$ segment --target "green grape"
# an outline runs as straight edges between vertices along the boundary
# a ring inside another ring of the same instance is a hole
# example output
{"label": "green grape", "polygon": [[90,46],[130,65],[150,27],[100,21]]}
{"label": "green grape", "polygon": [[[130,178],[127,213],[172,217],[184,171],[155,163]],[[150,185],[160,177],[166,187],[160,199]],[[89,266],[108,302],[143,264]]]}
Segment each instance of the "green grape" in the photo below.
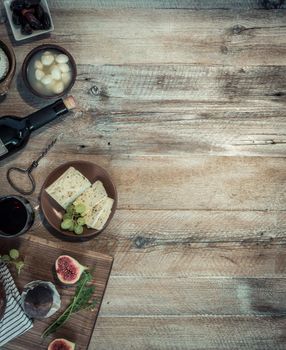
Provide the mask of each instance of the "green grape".
{"label": "green grape", "polygon": [[77,224],[81,226],[85,225],[85,219],[83,217],[79,217],[77,220]]}
{"label": "green grape", "polygon": [[75,227],[74,223],[73,221],[69,229],[68,230],[68,231],[73,232],[74,230],[74,225]]}
{"label": "green grape", "polygon": [[63,220],[68,219],[72,219],[72,217],[73,215],[69,213],[65,213],[63,216]]}
{"label": "green grape", "polygon": [[78,235],[83,233],[83,227],[79,225],[75,225],[74,230],[75,233],[78,234]]}
{"label": "green grape", "polygon": [[73,224],[73,223],[72,219],[64,219],[61,224],[61,228],[64,230],[69,230]]}
{"label": "green grape", "polygon": [[87,209],[86,208],[84,204],[77,204],[75,207],[75,212],[79,214],[85,213],[83,212]]}
{"label": "green grape", "polygon": [[11,261],[9,260],[11,260],[9,255],[6,254],[2,256],[1,259],[2,261],[6,263],[9,262]]}
{"label": "green grape", "polygon": [[71,214],[72,215],[74,211],[74,206],[73,205],[69,205],[66,209],[66,213]]}
{"label": "green grape", "polygon": [[11,259],[15,260],[19,258],[20,255],[18,250],[16,249],[11,249],[9,253]]}

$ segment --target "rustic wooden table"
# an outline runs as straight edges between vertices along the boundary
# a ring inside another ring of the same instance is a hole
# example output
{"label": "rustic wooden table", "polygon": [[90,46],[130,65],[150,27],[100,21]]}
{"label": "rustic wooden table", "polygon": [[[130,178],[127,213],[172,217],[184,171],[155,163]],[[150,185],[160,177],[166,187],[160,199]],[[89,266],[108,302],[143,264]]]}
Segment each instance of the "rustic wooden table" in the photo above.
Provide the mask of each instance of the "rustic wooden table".
{"label": "rustic wooden table", "polygon": [[[90,249],[113,255],[115,259],[109,284],[89,350],[153,349],[286,349],[286,239],[286,146],[286,6],[283,1],[170,0],[70,1],[50,0],[56,30],[48,37],[21,44],[13,43],[17,58],[19,73],[24,57],[34,46],[44,43],[58,43],[73,53],[78,66],[78,79],[72,91],[78,102],[78,112],[35,133],[24,151],[1,163],[1,194],[14,193],[5,180],[6,169],[11,165],[27,166],[56,134],[64,133],[62,138],[36,170],[37,193],[29,199],[36,205],[40,188],[48,173],[63,162],[79,159],[89,160],[103,166],[112,176],[119,191],[119,208],[111,224],[99,237],[87,243],[67,245],[76,251]],[[46,104],[27,92],[18,73],[7,98],[1,104],[1,114],[25,115]],[[36,222],[29,234],[60,242],[44,228],[38,212]],[[13,41],[8,26],[4,24],[0,26],[0,38]]]}

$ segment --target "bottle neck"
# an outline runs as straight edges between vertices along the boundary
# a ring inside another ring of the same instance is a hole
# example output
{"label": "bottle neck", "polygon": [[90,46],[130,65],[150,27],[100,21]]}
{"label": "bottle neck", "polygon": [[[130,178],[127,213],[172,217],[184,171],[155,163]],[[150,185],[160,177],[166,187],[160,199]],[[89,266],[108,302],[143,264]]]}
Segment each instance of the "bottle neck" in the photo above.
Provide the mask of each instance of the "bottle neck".
{"label": "bottle neck", "polygon": [[40,110],[33,113],[29,115],[25,118],[27,122],[29,130],[32,132],[40,128],[50,122],[56,119],[60,116],[65,114],[69,112],[69,110],[64,103],[62,99],[60,99],[49,105]]}

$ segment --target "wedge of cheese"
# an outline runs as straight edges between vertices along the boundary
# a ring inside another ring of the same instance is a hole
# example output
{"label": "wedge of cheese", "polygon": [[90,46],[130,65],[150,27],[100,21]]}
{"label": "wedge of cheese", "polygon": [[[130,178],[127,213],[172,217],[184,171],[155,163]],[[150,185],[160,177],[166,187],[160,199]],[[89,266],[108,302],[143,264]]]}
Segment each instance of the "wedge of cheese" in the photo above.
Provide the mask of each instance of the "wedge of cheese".
{"label": "wedge of cheese", "polygon": [[114,201],[112,198],[107,197],[107,198],[101,201],[98,205],[94,207],[87,213],[85,217],[85,221],[86,225],[90,228],[93,228],[97,230],[101,230],[104,226],[108,219],[111,213],[112,208]]}
{"label": "wedge of cheese", "polygon": [[90,181],[86,177],[73,167],[69,167],[56,181],[47,188],[46,187],[46,192],[61,206],[65,209],[71,204],[73,203],[75,199],[91,186]]}
{"label": "wedge of cheese", "polygon": [[88,211],[96,206],[103,200],[107,198],[107,194],[102,182],[98,180],[89,188],[85,191],[75,200],[73,204],[75,205],[82,204],[85,206],[86,210],[82,215],[86,215]]}

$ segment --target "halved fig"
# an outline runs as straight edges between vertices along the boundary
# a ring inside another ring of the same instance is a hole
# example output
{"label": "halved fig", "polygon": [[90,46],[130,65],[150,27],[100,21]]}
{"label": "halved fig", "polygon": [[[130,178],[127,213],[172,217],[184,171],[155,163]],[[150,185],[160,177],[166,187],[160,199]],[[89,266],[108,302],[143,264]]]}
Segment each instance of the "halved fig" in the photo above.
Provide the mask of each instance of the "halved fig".
{"label": "halved fig", "polygon": [[87,267],[82,265],[75,259],[67,255],[62,255],[57,258],[57,259],[55,263],[55,269],[58,280],[63,284],[68,285],[72,285],[78,282],[83,272],[83,271],[87,269]]}
{"label": "halved fig", "polygon": [[56,339],[51,342],[48,347],[48,350],[74,350],[75,348],[75,343],[73,343],[67,340],[62,338],[63,339]]}

